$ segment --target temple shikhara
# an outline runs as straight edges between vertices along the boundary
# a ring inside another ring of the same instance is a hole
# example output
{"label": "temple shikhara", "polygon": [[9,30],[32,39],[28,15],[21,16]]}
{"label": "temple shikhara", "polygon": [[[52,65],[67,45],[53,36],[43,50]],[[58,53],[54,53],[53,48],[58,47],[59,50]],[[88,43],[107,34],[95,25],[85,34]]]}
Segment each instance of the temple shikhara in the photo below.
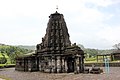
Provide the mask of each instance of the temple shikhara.
{"label": "temple shikhara", "polygon": [[35,53],[29,54],[25,54],[27,55],[21,56],[16,58],[16,65],[15,69],[17,70],[24,71],[38,71],[42,72],[57,73],[63,73],[67,72],[82,73],[84,70],[84,53],[82,49],[75,44],[77,43],[71,44],[70,38],[69,38],[70,36],[68,32],[68,29],[65,21],[64,18],[63,14],[61,14],[56,11],[56,12],[52,14],[49,16],[49,20],[48,22],[45,36],[42,38],[42,42],[41,43],[36,45],[36,49]]}

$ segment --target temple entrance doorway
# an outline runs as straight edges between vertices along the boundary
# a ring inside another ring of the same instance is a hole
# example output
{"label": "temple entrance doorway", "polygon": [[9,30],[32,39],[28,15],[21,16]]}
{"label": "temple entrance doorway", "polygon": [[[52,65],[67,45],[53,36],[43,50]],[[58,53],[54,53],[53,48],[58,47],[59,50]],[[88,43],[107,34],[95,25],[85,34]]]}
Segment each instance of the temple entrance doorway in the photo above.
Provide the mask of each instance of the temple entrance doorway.
{"label": "temple entrance doorway", "polygon": [[70,57],[69,56],[67,60],[67,64],[68,70],[67,71],[68,73],[73,72],[74,72],[74,58]]}

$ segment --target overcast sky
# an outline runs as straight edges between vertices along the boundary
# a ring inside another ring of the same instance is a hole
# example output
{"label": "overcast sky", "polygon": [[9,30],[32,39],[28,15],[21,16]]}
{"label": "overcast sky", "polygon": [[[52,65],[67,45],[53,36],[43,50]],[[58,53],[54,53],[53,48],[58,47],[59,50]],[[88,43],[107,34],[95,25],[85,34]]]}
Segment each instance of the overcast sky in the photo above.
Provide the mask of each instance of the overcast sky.
{"label": "overcast sky", "polygon": [[2,43],[10,45],[35,45],[39,43],[41,43],[41,38],[45,36],[47,24],[49,19],[48,16],[56,11],[56,5],[60,6],[58,12],[63,14],[67,25],[70,36],[70,39],[72,43],[82,44],[84,47],[89,48],[108,49],[112,48],[113,45],[120,42],[120,0],[0,0],[0,43]]}

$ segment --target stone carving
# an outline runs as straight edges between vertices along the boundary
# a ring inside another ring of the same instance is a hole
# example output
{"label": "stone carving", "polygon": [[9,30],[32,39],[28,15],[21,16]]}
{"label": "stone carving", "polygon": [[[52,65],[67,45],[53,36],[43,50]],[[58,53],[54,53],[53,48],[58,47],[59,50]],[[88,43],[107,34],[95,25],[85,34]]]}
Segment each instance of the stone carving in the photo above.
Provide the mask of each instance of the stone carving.
{"label": "stone carving", "polygon": [[[81,48],[76,45],[76,43],[75,42],[72,46],[71,43],[71,42],[69,38],[70,37],[68,31],[65,20],[64,21],[64,17],[63,14],[61,14],[56,11],[55,13],[50,15],[49,18],[49,22],[48,22],[45,36],[42,38],[42,42],[39,44],[37,44],[36,48],[37,48],[36,52],[33,57],[27,57],[24,59],[28,58],[26,59],[31,60],[33,59],[36,60],[36,66],[38,66],[39,67],[34,67],[38,70],[44,72],[48,72],[52,73],[50,72],[56,73],[67,72],[71,72],[80,73],[84,71],[84,53],[82,49],[81,51]],[[36,70],[36,69],[32,69],[32,70]],[[16,61],[17,63],[17,58]]]}

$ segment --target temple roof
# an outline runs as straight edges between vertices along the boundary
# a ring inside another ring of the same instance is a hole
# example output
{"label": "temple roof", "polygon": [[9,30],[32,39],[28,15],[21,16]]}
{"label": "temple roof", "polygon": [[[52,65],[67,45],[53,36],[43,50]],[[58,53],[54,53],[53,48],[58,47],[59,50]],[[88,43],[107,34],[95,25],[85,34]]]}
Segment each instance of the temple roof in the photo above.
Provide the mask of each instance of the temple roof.
{"label": "temple roof", "polygon": [[120,54],[120,49],[116,50],[115,50],[112,52],[113,54],[118,53]]}
{"label": "temple roof", "polygon": [[16,57],[17,58],[23,58],[35,56],[36,53],[34,52],[30,52],[32,53],[28,53],[23,55],[23,54]]}

